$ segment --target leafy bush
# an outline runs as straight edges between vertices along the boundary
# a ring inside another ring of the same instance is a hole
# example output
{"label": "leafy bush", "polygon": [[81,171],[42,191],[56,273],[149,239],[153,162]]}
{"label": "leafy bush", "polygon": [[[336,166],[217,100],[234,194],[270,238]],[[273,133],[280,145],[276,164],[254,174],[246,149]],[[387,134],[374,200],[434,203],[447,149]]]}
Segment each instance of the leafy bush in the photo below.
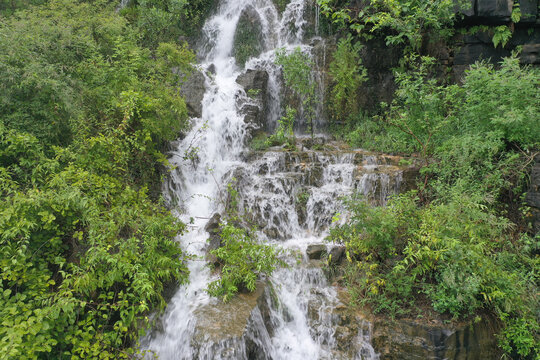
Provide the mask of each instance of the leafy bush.
{"label": "leafy bush", "polygon": [[333,78],[334,82],[331,92],[331,107],[333,111],[333,115],[338,119],[345,119],[358,113],[357,91],[359,87],[367,78],[367,70],[361,65],[360,52],[361,48],[360,43],[354,43],[351,34],[346,37],[341,39],[338,43],[337,48],[333,55],[333,59],[329,68],[329,75]]}
{"label": "leafy bush", "polygon": [[210,295],[220,297],[226,302],[230,300],[238,291],[247,290],[251,292],[255,290],[257,279],[262,275],[270,276],[277,266],[283,263],[278,259],[279,251],[275,248],[271,246],[257,243],[256,238],[245,230],[234,225],[225,223],[220,225],[220,234],[223,244],[221,247],[210,252],[218,258],[222,265],[220,278],[210,283],[207,290]]}
{"label": "leafy bush", "polygon": [[121,10],[121,14],[138,30],[141,44],[146,47],[154,49],[162,42],[177,42],[180,37],[194,37],[198,35],[204,23],[204,21],[215,6],[216,0],[192,0],[188,1],[180,0],[160,0],[156,1],[136,0],[131,0],[125,8]]}
{"label": "leafy bush", "polygon": [[137,350],[132,347],[148,326],[148,313],[163,309],[165,302],[162,294],[164,287],[187,280],[184,254],[174,240],[186,227],[170,214],[151,191],[159,182],[159,168],[167,162],[159,150],[162,143],[177,136],[186,123],[186,108],[176,89],[178,78],[172,71],[173,67],[188,71],[194,55],[185,47],[162,43],[152,50],[138,46],[136,32],[115,11],[113,4],[89,3],[60,0],[19,13],[0,22],[0,79],[3,90],[0,94],[0,263],[2,269],[0,285],[0,352],[3,357],[22,359],[49,358],[119,359],[132,357]]}
{"label": "leafy bush", "polygon": [[412,52],[420,48],[426,36],[434,38],[441,37],[449,37],[453,32],[452,26],[457,14],[455,9],[465,9],[470,6],[470,2],[463,0],[456,1],[448,0],[425,1],[419,0],[370,0],[363,8],[359,10],[356,17],[352,17],[350,10],[343,1],[317,0],[323,14],[332,18],[334,22],[347,27],[365,37],[369,38],[371,33],[382,34],[385,38],[387,45],[398,45],[403,44]]}
{"label": "leafy bush", "polygon": [[396,316],[405,315],[415,310],[418,300],[426,296],[430,301],[434,310],[458,318],[474,314],[480,310],[489,311],[498,316],[504,326],[500,342],[507,352],[517,351],[522,356],[530,356],[537,351],[537,334],[538,324],[534,309],[539,308],[538,299],[527,295],[538,291],[535,272],[538,262],[537,258],[529,257],[519,248],[508,246],[510,240],[508,234],[511,225],[507,219],[499,217],[482,205],[463,196],[447,203],[433,203],[424,207],[418,206],[417,194],[413,191],[390,200],[387,207],[371,207],[363,202],[352,198],[348,203],[352,218],[347,224],[332,229],[330,237],[333,241],[344,242],[347,247],[347,256],[349,264],[345,273],[345,280],[356,303],[371,306],[374,311]]}
{"label": "leafy bush", "polygon": [[301,100],[301,113],[305,118],[312,137],[313,137],[313,122],[315,115],[315,83],[312,77],[312,72],[313,63],[308,54],[303,53],[299,47],[289,54],[285,53],[285,49],[281,49],[276,52],[276,64],[282,66],[285,83]]}
{"label": "leafy bush", "polygon": [[[150,201],[144,188],[135,191],[122,180],[79,161],[85,156],[60,149],[59,158],[73,158],[64,164],[55,159],[48,159],[35,138],[0,126],[0,154],[2,172],[10,182],[4,189],[3,200],[0,204],[0,263],[2,267],[0,309],[3,322],[0,328],[0,349],[7,358],[30,359],[40,356],[94,358],[126,358],[131,350],[121,351],[137,339],[144,327],[146,316],[151,308],[162,309],[166,303],[161,295],[165,285],[172,281],[184,281],[187,277],[181,250],[172,239],[184,230],[184,226],[160,206]],[[18,151],[23,148],[31,150],[25,156]]]}

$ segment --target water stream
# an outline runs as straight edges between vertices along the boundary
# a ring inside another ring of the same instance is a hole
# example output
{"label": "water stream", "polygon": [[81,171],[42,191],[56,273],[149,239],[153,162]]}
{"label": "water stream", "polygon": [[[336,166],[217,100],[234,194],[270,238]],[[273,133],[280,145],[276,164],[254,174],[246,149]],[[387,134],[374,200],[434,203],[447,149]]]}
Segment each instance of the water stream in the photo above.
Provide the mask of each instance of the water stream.
{"label": "water stream", "polygon": [[[280,97],[281,87],[279,70],[273,63],[274,50],[279,47],[290,49],[299,46],[309,54],[310,48],[303,37],[308,23],[304,17],[306,0],[292,0],[281,15],[270,0],[222,0],[215,13],[206,23],[203,30],[206,43],[200,50],[201,68],[216,67],[213,75],[206,75],[206,87],[201,118],[192,119],[192,129],[176,146],[169,160],[177,167],[163,187],[170,204],[175,204],[178,217],[190,224],[191,230],[178,239],[185,251],[196,256],[189,263],[190,276],[189,284],[180,288],[172,298],[164,315],[158,319],[159,328],[142,340],[142,347],[162,360],[187,359],[377,359],[370,342],[370,329],[366,324],[354,337],[355,346],[345,350],[340,347],[337,333],[340,323],[333,311],[340,303],[336,290],[327,281],[319,262],[307,258],[306,249],[313,244],[322,244],[335,212],[344,212],[340,197],[359,190],[377,204],[384,204],[389,194],[397,192],[401,183],[400,172],[390,165],[382,163],[375,157],[360,151],[302,151],[294,154],[277,149],[263,153],[247,156],[246,143],[249,132],[243,116],[238,109],[239,102],[249,101],[245,91],[235,80],[243,71],[232,56],[235,30],[242,11],[250,6],[259,15],[264,37],[264,50],[261,55],[248,61],[245,68],[262,69],[268,73],[268,123],[275,124],[281,112]],[[241,211],[260,226],[260,239],[291,251],[286,260],[292,266],[277,271],[266,283],[273,284],[265,289],[264,308],[260,303],[251,311],[245,332],[241,337],[201,338],[196,336],[202,309],[220,303],[206,294],[205,288],[213,276],[203,260],[208,236],[203,227],[214,213],[223,211],[223,190],[233,176],[236,180]]]}

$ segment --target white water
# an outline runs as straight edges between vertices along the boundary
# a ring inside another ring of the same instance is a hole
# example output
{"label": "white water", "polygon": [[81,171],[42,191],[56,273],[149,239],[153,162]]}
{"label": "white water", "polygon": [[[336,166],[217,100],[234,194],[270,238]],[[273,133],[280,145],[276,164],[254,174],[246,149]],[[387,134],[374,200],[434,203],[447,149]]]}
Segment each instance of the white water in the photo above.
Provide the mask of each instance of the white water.
{"label": "white water", "polygon": [[[177,166],[163,188],[171,203],[177,204],[178,217],[190,224],[191,231],[178,239],[185,251],[197,257],[188,262],[190,273],[189,284],[180,288],[171,300],[165,314],[158,320],[162,328],[142,340],[142,347],[164,360],[181,359],[237,359],[252,358],[246,347],[246,338],[261,352],[256,359],[335,359],[340,358],[377,359],[369,341],[370,331],[361,331],[355,339],[355,353],[339,351],[336,336],[338,321],[333,311],[340,303],[335,289],[329,285],[320,267],[307,259],[306,248],[311,244],[321,244],[334,214],[343,210],[339,197],[357,190],[383,204],[389,193],[398,191],[400,178],[393,182],[388,175],[375,171],[378,165],[376,159],[363,157],[364,167],[358,165],[358,151],[333,155],[309,151],[302,158],[280,151],[268,152],[249,162],[242,160],[248,128],[237,108],[239,99],[248,100],[243,89],[234,81],[242,71],[231,56],[236,25],[243,9],[250,6],[259,14],[265,42],[263,54],[247,62],[246,68],[265,69],[269,74],[269,121],[275,123],[280,113],[280,96],[279,69],[272,63],[276,47],[294,48],[299,45],[307,52],[310,47],[301,44],[306,23],[303,16],[305,0],[292,0],[281,17],[270,0],[223,0],[215,15],[208,20],[203,30],[207,42],[201,52],[205,55],[200,67],[215,66],[215,75],[207,77],[207,89],[203,102],[202,118],[193,120],[193,128],[171,154],[171,163]],[[238,180],[240,210],[260,224],[260,238],[300,255],[285,258],[292,267],[276,271],[271,279],[277,300],[272,302],[268,297],[269,321],[265,322],[257,306],[252,312],[247,332],[243,339],[224,338],[221,343],[198,343],[194,338],[197,325],[196,310],[218,301],[206,295],[205,289],[212,277],[203,260],[207,236],[204,226],[213,213],[223,211],[223,190],[233,174]],[[298,196],[305,193],[309,195],[303,212],[299,210]]]}

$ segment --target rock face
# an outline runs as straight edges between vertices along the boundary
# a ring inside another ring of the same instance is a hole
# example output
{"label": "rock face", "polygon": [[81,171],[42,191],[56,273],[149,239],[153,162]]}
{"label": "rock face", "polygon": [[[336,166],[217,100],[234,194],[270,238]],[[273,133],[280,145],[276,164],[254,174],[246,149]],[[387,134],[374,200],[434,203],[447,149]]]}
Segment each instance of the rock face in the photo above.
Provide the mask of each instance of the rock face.
{"label": "rock face", "polygon": [[374,348],[380,355],[380,360],[397,360],[418,359],[441,360],[445,359],[468,360],[495,359],[499,353],[497,345],[496,331],[498,327],[495,321],[485,319],[477,323],[467,322],[462,324],[445,326],[438,324],[432,324],[402,320],[391,323],[376,320],[373,327],[372,341]]}
{"label": "rock face", "polygon": [[309,259],[316,260],[314,259],[318,260],[322,258],[323,254],[325,254],[327,250],[326,245],[322,244],[310,244],[307,248],[306,253]]}
{"label": "rock face", "polygon": [[[497,339],[495,335],[499,329],[498,323],[494,319],[484,318],[477,322],[471,320],[458,323],[446,324],[439,320],[420,320],[404,319],[394,320],[369,315],[361,311],[353,311],[345,306],[339,306],[334,309],[334,316],[338,317],[340,325],[337,329],[336,334],[341,349],[353,348],[358,345],[355,341],[359,333],[363,335],[364,339],[370,341],[380,360],[442,360],[446,359],[467,360],[497,359],[500,352],[497,346]],[[344,291],[340,294],[345,297],[342,301],[346,303],[346,295]]]}
{"label": "rock face", "polygon": [[234,45],[233,50],[234,56],[238,64],[243,67],[246,61],[251,57],[258,56],[264,48],[264,41],[262,32],[261,21],[262,21],[259,15],[253,7],[250,5],[243,9],[239,19],[234,37]]}
{"label": "rock face", "polygon": [[527,204],[531,207],[531,213],[530,220],[532,224],[534,233],[540,234],[540,155],[537,155],[531,172],[530,179],[530,187],[528,193],[527,191],[526,200]]}
{"label": "rock face", "polygon": [[236,82],[242,86],[246,92],[247,98],[240,98],[237,103],[240,113],[244,115],[244,121],[249,124],[250,124],[252,129],[267,129],[266,118],[267,118],[268,100],[268,86],[269,74],[264,70],[259,70],[249,69],[237,77]]}
{"label": "rock face", "polygon": [[513,0],[476,0],[475,8],[476,16],[489,22],[496,23],[501,23],[508,22],[512,13],[513,4]]}
{"label": "rock face", "polygon": [[205,78],[202,72],[195,70],[192,73],[187,75],[180,88],[180,94],[183,96],[187,106],[188,112],[189,117],[201,117],[202,113],[202,102],[206,89],[205,82]]}
{"label": "rock face", "polygon": [[208,222],[205,227],[205,231],[207,231],[209,235],[208,244],[206,248],[206,259],[209,263],[214,265],[218,264],[218,260],[215,255],[211,255],[210,251],[220,248],[222,245],[222,241],[220,235],[221,232],[220,227],[221,217],[219,213],[215,213]]}
{"label": "rock face", "polygon": [[197,322],[195,335],[192,339],[192,345],[195,350],[195,359],[210,359],[213,354],[221,354],[220,359],[238,359],[265,360],[269,359],[269,345],[270,337],[267,328],[272,324],[265,324],[265,318],[268,319],[268,299],[270,295],[269,287],[266,283],[258,282],[255,292],[247,294],[241,293],[237,295],[228,303],[217,302],[198,309],[196,313]]}

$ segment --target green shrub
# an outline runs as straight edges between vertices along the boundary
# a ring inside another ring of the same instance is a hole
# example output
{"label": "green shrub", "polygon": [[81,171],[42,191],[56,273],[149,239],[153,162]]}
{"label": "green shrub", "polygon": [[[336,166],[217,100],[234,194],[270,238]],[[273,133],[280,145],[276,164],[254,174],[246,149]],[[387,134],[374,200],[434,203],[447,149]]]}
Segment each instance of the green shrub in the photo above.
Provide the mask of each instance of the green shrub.
{"label": "green shrub", "polygon": [[313,63],[309,55],[303,53],[299,47],[289,54],[286,54],[284,49],[281,49],[276,52],[276,64],[281,65],[283,70],[283,74],[286,86],[292,89],[295,95],[301,99],[301,109],[299,109],[306,120],[311,135],[313,138],[313,122],[315,115],[315,83],[312,77],[312,73]]}
{"label": "green shrub", "polygon": [[534,309],[538,308],[538,299],[530,295],[538,291],[536,268],[538,264],[538,259],[509,244],[511,224],[507,219],[497,216],[485,206],[461,194],[448,202],[420,206],[414,192],[398,196],[390,200],[387,207],[371,207],[366,203],[353,198],[347,202],[351,215],[350,222],[331,230],[330,240],[346,243],[348,264],[345,274],[345,281],[355,303],[369,306],[376,312],[381,312],[393,316],[401,316],[416,311],[417,301],[425,296],[430,299],[433,310],[460,318],[486,311],[498,317],[502,321],[501,345],[508,353],[517,352],[521,355],[534,354],[537,349],[537,322]]}
{"label": "green shrub", "polygon": [[255,290],[257,279],[262,275],[270,276],[277,266],[282,264],[278,257],[280,253],[277,249],[272,246],[258,243],[254,235],[243,229],[231,224],[224,223],[220,225],[220,236],[224,245],[223,246],[210,252],[217,257],[222,265],[220,278],[214,281],[209,284],[207,290],[210,295],[222,298],[226,302],[230,300],[238,291],[247,290],[251,292]]}
{"label": "green shrub", "polygon": [[354,43],[351,35],[341,39],[338,43],[337,48],[333,55],[333,59],[329,68],[329,73],[334,81],[331,92],[331,103],[332,115],[339,120],[344,120],[358,113],[359,109],[358,110],[357,92],[360,85],[367,80],[367,71],[362,65],[360,55],[361,46],[360,43]]}

